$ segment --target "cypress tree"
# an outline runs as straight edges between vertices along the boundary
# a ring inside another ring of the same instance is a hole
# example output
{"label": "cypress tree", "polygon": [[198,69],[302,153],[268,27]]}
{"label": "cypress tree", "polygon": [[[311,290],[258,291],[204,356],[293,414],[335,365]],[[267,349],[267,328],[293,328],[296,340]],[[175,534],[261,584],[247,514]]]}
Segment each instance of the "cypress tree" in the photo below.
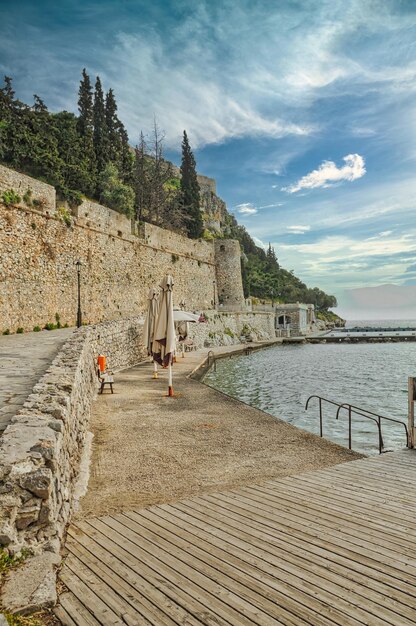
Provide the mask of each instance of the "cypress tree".
{"label": "cypress tree", "polygon": [[93,119],[94,127],[93,140],[97,171],[98,176],[104,169],[109,160],[108,147],[108,142],[104,98],[100,79],[97,75],[95,86],[93,112]]}
{"label": "cypress tree", "polygon": [[81,190],[88,195],[93,195],[96,188],[96,166],[93,133],[94,128],[93,123],[94,119],[93,108],[93,93],[90,78],[84,67],[82,74],[82,78],[78,93],[79,96],[78,103],[79,116],[77,122],[77,129],[82,141],[83,155],[83,168],[85,176],[84,186]]}
{"label": "cypress tree", "polygon": [[117,116],[117,106],[113,90],[110,88],[106,95],[105,104],[105,118],[107,135],[108,149],[108,157],[110,161],[118,166],[119,158],[120,160],[121,144],[121,139],[118,131],[121,124]]}
{"label": "cypress tree", "polygon": [[79,115],[78,122],[78,127],[80,135],[84,137],[93,131],[93,94],[90,79],[84,67],[82,74],[82,81],[81,79],[78,95],[79,95],[78,104]]}
{"label": "cypress tree", "polygon": [[198,238],[202,235],[203,229],[203,222],[200,209],[200,187],[197,179],[195,158],[190,147],[186,131],[184,131],[182,145],[182,159],[180,171],[181,173],[181,182],[180,184],[182,205],[189,218],[187,228],[189,237],[194,238]]}

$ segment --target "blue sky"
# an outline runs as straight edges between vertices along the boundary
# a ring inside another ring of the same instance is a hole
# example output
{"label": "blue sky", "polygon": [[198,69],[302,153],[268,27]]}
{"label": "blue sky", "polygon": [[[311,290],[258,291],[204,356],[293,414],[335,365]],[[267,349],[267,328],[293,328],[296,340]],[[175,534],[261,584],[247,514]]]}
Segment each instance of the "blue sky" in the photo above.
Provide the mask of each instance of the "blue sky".
{"label": "blue sky", "polygon": [[182,130],[187,129],[200,172],[217,179],[218,193],[255,238],[275,246],[279,260],[311,286],[318,286],[338,296],[341,313],[355,308],[350,296],[359,288],[396,284],[404,294],[406,287],[416,285],[416,231],[415,220],[416,184],[416,0],[362,0],[246,1],[144,1],[138,0],[98,1],[0,0],[0,72],[13,76],[18,96],[29,102],[34,92],[43,97],[51,110],[75,110],[81,68],[85,67],[92,77],[99,73],[106,89],[113,87],[132,143],[136,143],[140,130],[150,129],[154,113],[166,134],[167,155],[178,163]]}

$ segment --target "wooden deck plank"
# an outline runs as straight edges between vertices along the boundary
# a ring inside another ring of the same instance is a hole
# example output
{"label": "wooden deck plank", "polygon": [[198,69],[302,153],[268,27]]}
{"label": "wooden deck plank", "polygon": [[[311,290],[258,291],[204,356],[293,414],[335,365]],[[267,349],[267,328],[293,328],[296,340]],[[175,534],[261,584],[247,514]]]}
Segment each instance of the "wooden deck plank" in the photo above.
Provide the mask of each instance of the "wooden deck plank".
{"label": "wooden deck plank", "polygon": [[[325,507],[325,511],[330,515],[351,521],[353,520],[359,525],[364,525],[368,528],[371,528],[377,532],[384,532],[392,542],[401,544],[408,543],[404,536],[416,537],[416,532],[413,534],[406,522],[402,523],[397,518],[397,506],[396,509],[396,517],[386,515],[384,510],[379,505],[369,504],[361,500],[358,502],[345,495],[343,507],[342,497],[325,490],[321,490],[318,485],[313,494],[313,501],[311,501],[312,491],[301,486],[296,486],[296,496],[299,502],[308,501],[312,505]],[[267,485],[259,485],[251,488],[263,494],[265,498],[268,498],[275,501],[282,493],[286,496],[293,496],[293,488],[283,485],[279,486],[279,491],[271,488]]]}
{"label": "wooden deck plank", "polygon": [[[123,528],[119,529],[115,521],[116,530],[101,520],[91,520],[90,523],[104,535],[125,549],[130,551],[134,556],[139,555],[147,562],[153,563],[156,570],[172,584],[181,588],[186,588],[187,594],[202,604],[206,610],[211,609],[213,617],[218,615],[230,623],[237,623],[246,626],[252,626],[256,617],[255,613],[241,600],[233,594],[228,593],[220,584],[210,584],[209,578],[197,574],[192,568],[184,566],[170,553],[163,554],[158,551],[155,557],[155,546],[144,539],[138,538]],[[245,613],[246,608],[249,614],[249,618]]]}
{"label": "wooden deck plank", "polygon": [[358,534],[362,537],[372,537],[374,532],[382,534],[384,538],[383,545],[393,551],[402,551],[403,547],[407,548],[409,555],[413,552],[416,557],[416,543],[412,546],[397,526],[395,535],[387,524],[380,524],[375,521],[368,519],[368,515],[363,515],[365,509],[359,514],[353,514],[354,510],[350,505],[347,510],[336,506],[329,498],[320,498],[316,495],[312,500],[297,489],[296,494],[283,488],[278,491],[262,488],[247,488],[243,490],[247,495],[252,494],[254,498],[260,498],[275,507],[282,508],[281,506],[302,508],[304,512],[317,517],[322,524],[329,527],[337,526],[342,523],[344,533],[353,535]]}
{"label": "wooden deck plank", "polygon": [[148,620],[154,619],[156,626],[181,623],[186,620],[187,626],[197,626],[202,623],[171,600],[152,584],[122,563],[107,550],[103,549],[98,543],[92,540],[84,533],[78,530],[75,538],[70,536],[66,545],[69,551],[77,556],[92,569],[110,577],[116,577],[121,590],[119,592],[135,606],[137,600],[148,609]]}
{"label": "wooden deck plank", "polygon": [[377,546],[370,541],[351,534],[340,532],[340,527],[334,524],[332,528],[327,526],[303,510],[284,508],[275,509],[259,499],[245,497],[241,493],[231,492],[227,498],[232,500],[242,508],[250,511],[253,515],[257,515],[267,520],[273,525],[276,521],[285,520],[287,527],[293,527],[313,537],[321,537],[330,542],[359,553],[369,558],[380,562],[384,565],[397,570],[397,576],[401,570],[397,565],[401,562],[405,567],[408,580],[416,584],[416,562],[405,555],[385,548],[383,544]]}
{"label": "wooden deck plank", "polygon": [[[186,531],[184,525],[176,526],[181,518],[176,518],[176,523],[171,523],[175,518],[166,512],[162,517],[159,511],[150,510],[127,514],[132,519],[138,520],[141,525],[148,519],[148,528],[158,527],[158,532],[167,532],[171,534],[171,540],[176,544],[181,542],[182,537],[186,537],[189,549],[199,551],[200,547],[205,548],[201,558],[209,559],[213,555],[225,562],[221,571],[228,569],[234,577],[237,569],[241,573],[246,585],[250,585],[251,577],[276,590],[275,579],[286,582],[286,590],[296,595],[296,601],[299,602],[299,592],[304,592],[303,596],[307,607],[313,606],[315,598],[323,599],[345,611],[352,625],[354,619],[365,619],[365,613],[360,609],[360,605],[369,594],[368,589],[364,597],[359,585],[354,586],[346,580],[326,572],[325,568],[312,568],[305,559],[292,559],[283,549],[273,555],[263,540],[261,549],[257,549],[250,537],[236,529],[218,533],[220,523],[216,522],[216,532],[214,536],[209,532],[212,527],[210,522],[202,521],[196,526],[187,520]],[[373,616],[373,624],[397,624],[398,614],[386,608],[384,596],[370,592],[374,604],[372,608]],[[414,609],[403,610],[402,617],[403,624],[413,624]],[[326,589],[316,591],[323,581]],[[405,616],[413,619],[409,622]],[[179,530],[181,537],[176,537]],[[307,593],[312,594],[308,599]],[[398,608],[393,604],[394,609]]]}
{"label": "wooden deck plank", "polygon": [[[255,533],[249,529],[249,533],[244,533],[240,527],[224,524],[213,519],[215,527],[205,509],[199,516],[195,517],[185,514],[179,515],[179,519],[186,523],[187,528],[197,527],[196,534],[200,539],[202,529],[202,536],[217,545],[220,537],[221,541],[228,540],[228,536],[241,537],[243,550],[236,547],[236,542],[231,539],[231,550],[233,555],[239,555],[242,559],[257,565],[261,573],[266,572],[276,575],[275,567],[287,569],[286,560],[295,567],[289,566],[289,571],[296,574],[300,579],[305,578],[309,581],[314,580],[318,587],[322,582],[327,589],[327,580],[331,586],[334,581],[337,586],[336,592],[337,596],[343,597],[342,587],[347,589],[348,593],[344,599],[351,600],[355,597],[357,606],[365,599],[371,598],[374,603],[381,605],[372,607],[374,614],[378,614],[389,623],[388,617],[393,621],[389,622],[397,625],[397,610],[401,615],[413,618],[416,605],[416,597],[412,599],[404,594],[400,595],[389,590],[386,598],[386,586],[380,585],[378,579],[374,588],[373,580],[368,576],[363,577],[360,584],[355,584],[353,579],[348,575],[348,568],[339,568],[335,574],[330,571],[330,554],[327,559],[322,559],[320,567],[316,565],[316,554],[312,563],[306,556],[302,545],[293,558],[293,551],[288,548],[285,542],[271,544],[265,541],[261,533]],[[361,599],[354,596],[355,592],[361,595]],[[253,555],[262,560],[257,562]],[[384,612],[384,607],[388,607],[388,611]],[[216,531],[211,534],[214,527]],[[243,552],[249,548],[249,552]],[[403,608],[402,602],[406,603]]]}
{"label": "wooden deck plank", "polygon": [[223,492],[202,495],[178,502],[80,522],[69,529],[67,545],[69,555],[59,576],[69,590],[62,595],[56,613],[65,626],[180,626],[270,626],[274,625],[355,626],[409,626],[416,623],[416,499],[413,492],[416,479],[416,452],[401,452],[355,461],[317,471]]}
{"label": "wooden deck plank", "polygon": [[130,541],[147,547],[149,551],[178,574],[188,579],[186,584],[190,585],[190,581],[212,595],[211,604],[216,598],[222,602],[217,604],[228,619],[235,620],[237,623],[264,626],[281,623],[257,606],[253,605],[242,587],[237,594],[235,588],[230,583],[223,571],[215,572],[214,568],[210,569],[191,557],[189,553],[183,552],[178,548],[167,547],[163,539],[142,529],[140,535],[121,523],[117,517],[103,517],[104,523]]}
{"label": "wooden deck plank", "polygon": [[[306,562],[309,569],[319,563],[325,571],[339,573],[349,581],[357,581],[363,594],[367,597],[369,592],[373,589],[380,592],[381,596],[385,597],[387,585],[389,596],[383,600],[388,602],[390,597],[395,601],[393,605],[400,604],[415,606],[416,598],[391,586],[395,581],[377,572],[310,544],[300,538],[292,539],[277,530],[272,534],[265,533],[264,528],[255,522],[243,522],[241,518],[228,511],[222,510],[221,520],[218,520],[217,509],[211,511],[205,507],[199,507],[194,501],[192,506],[185,509],[188,513],[183,512],[184,508],[177,505],[169,507],[168,512],[179,517],[182,522],[187,524],[187,528],[200,527],[206,520],[210,521],[209,533],[217,535],[217,529],[223,529],[231,532],[237,527],[244,535],[247,542],[247,548],[252,551],[253,546],[262,548],[265,546],[268,553],[280,556],[279,549],[293,554]],[[158,507],[156,513],[160,514],[162,507]]]}

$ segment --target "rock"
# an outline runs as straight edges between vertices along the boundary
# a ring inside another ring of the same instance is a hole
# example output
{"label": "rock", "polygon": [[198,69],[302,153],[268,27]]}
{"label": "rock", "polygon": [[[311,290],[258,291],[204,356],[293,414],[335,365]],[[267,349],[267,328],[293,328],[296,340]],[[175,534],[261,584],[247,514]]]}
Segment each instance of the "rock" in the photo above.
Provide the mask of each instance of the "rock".
{"label": "rock", "polygon": [[11,571],[5,581],[2,589],[1,598],[2,605],[10,612],[25,615],[40,609],[50,607],[55,604],[57,599],[56,592],[56,567],[60,561],[60,557],[52,552],[45,552],[27,560],[19,567]]}
{"label": "rock", "polygon": [[20,486],[29,491],[40,498],[45,499],[49,497],[52,486],[52,472],[47,468],[41,468],[23,476],[20,480]]}
{"label": "rock", "polygon": [[0,626],[8,626],[9,623],[4,615],[5,614],[0,614]]}
{"label": "rock", "polygon": [[17,529],[22,530],[28,527],[32,523],[38,520],[39,516],[40,508],[40,500],[39,503],[35,505],[21,507],[18,512],[15,523]]}

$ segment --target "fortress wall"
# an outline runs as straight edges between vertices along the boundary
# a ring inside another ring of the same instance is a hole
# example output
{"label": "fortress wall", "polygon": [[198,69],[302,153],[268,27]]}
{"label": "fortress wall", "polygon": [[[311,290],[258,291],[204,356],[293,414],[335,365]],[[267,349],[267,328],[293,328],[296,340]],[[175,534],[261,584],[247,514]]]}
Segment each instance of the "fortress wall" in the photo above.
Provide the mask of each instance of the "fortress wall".
{"label": "fortress wall", "polygon": [[[32,192],[32,197],[42,202],[43,210],[48,211],[54,211],[56,204],[56,192],[54,187],[31,177],[27,176],[9,168],[0,165],[0,196],[7,190],[14,189],[22,198],[29,188]],[[25,206],[23,199],[18,205]]]}
{"label": "fortress wall", "polygon": [[[23,193],[30,187],[33,191],[32,198],[46,198],[46,204],[39,208],[22,204],[17,207],[7,207],[0,202],[0,333],[7,329],[14,332],[20,327],[27,331],[54,321],[59,314],[61,324],[75,325],[77,309],[77,274],[75,264],[78,259],[82,262],[81,277],[81,291],[83,322],[94,323],[142,314],[146,308],[148,287],[158,283],[167,272],[175,278],[175,304],[184,299],[189,310],[206,310],[212,307],[213,293],[213,282],[216,278],[216,251],[213,242],[193,240],[146,223],[139,228],[126,217],[94,202],[86,201],[71,216],[72,223],[68,227],[55,209],[55,190],[48,185],[1,167],[0,172],[1,188],[13,188]],[[236,284],[241,284],[241,275],[228,275],[227,284],[233,285],[232,301],[235,301]],[[239,271],[239,259],[233,264],[233,271]]]}

